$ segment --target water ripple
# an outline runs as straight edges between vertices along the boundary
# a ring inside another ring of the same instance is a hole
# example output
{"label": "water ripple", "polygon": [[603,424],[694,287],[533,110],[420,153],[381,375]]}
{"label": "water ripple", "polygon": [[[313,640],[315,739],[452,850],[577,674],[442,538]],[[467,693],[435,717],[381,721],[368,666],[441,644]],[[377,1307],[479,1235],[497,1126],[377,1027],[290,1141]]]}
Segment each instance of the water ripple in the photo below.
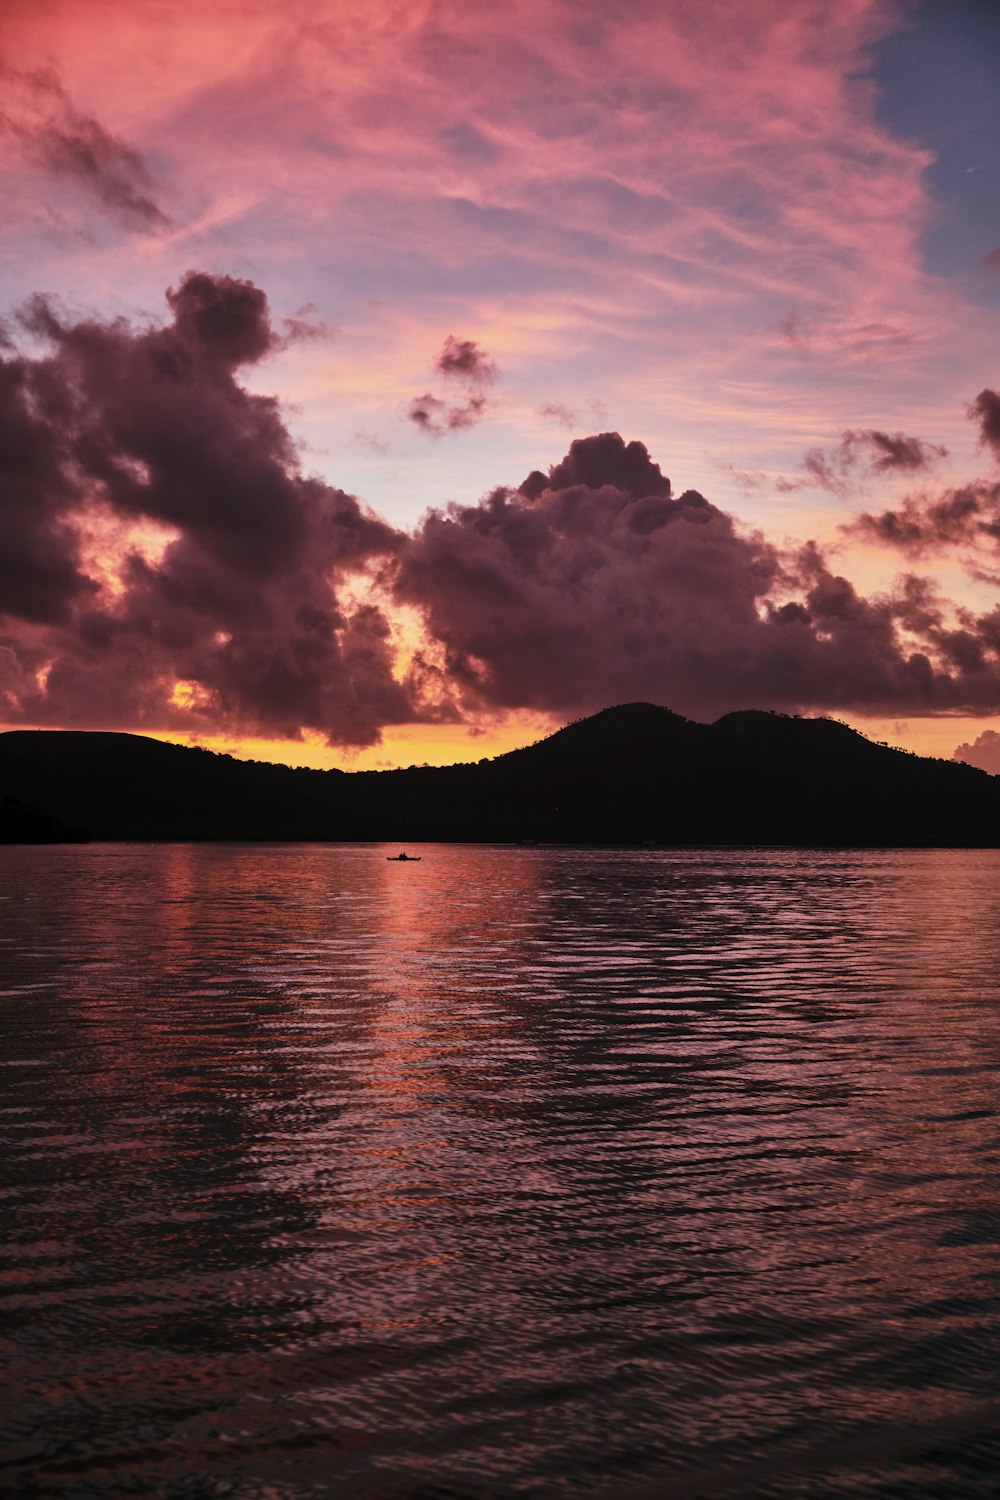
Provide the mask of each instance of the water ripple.
{"label": "water ripple", "polygon": [[8,1387],[0,1477],[3,1493],[57,1500],[116,1495],[303,1500],[325,1496],[850,1496],[993,1496],[998,1462],[1000,1067],[1000,855],[987,851],[627,851],[425,847],[420,867],[387,864],[380,846],[107,846],[6,849],[0,874],[0,1203],[8,1229],[0,1254],[0,1346]]}

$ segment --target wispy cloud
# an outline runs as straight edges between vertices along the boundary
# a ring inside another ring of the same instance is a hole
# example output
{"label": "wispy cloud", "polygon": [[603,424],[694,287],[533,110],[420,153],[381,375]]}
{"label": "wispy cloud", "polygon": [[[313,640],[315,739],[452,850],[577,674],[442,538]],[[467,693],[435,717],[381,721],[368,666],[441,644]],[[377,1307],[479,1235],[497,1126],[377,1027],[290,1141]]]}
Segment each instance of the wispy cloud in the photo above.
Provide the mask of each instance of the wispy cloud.
{"label": "wispy cloud", "polygon": [[[944,445],[930,442],[901,432],[890,433],[876,429],[856,429],[843,432],[839,442],[831,448],[814,447],[805,454],[800,466],[800,475],[780,475],[772,482],[777,492],[787,494],[809,488],[817,488],[842,497],[862,487],[870,478],[894,475],[913,476],[931,471],[947,457],[948,451]],[[740,472],[738,477],[747,489],[758,488],[765,475]]]}
{"label": "wispy cloud", "polygon": [[0,115],[0,129],[18,141],[26,158],[52,176],[72,181],[111,217],[127,229],[162,230],[169,227],[170,220],[154,198],[151,177],[142,154],[135,147],[107,129],[99,120],[76,109],[59,77],[50,69],[22,72],[0,64],[0,77],[12,102]]}
{"label": "wispy cloud", "polygon": [[538,414],[545,419],[567,429],[571,429],[577,425],[577,418],[575,413],[562,403],[548,401],[539,406]]}

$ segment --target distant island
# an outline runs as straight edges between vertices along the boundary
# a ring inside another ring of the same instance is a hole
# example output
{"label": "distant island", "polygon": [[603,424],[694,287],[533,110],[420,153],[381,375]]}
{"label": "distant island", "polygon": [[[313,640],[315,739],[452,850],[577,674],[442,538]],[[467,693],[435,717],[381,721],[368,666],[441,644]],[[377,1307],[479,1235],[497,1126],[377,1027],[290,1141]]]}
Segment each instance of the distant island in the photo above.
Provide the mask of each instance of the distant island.
{"label": "distant island", "polygon": [[677,845],[1000,846],[1000,779],[963,764],[925,758],[874,743],[840,722],[755,711],[731,712],[708,726],[648,703],[611,707],[564,728],[536,744],[478,763],[381,771],[321,771],[255,763],[124,733],[14,730],[0,735],[0,842],[249,840],[528,842]]}

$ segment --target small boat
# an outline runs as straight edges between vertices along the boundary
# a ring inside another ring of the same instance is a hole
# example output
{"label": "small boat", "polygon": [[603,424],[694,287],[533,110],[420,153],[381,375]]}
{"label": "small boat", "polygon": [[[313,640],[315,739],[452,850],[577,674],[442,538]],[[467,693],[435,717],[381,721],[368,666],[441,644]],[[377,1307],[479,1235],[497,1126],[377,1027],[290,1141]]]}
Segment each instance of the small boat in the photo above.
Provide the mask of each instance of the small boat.
{"label": "small boat", "polygon": [[405,853],[401,853],[396,856],[385,856],[389,862],[419,862],[422,856],[410,856]]}

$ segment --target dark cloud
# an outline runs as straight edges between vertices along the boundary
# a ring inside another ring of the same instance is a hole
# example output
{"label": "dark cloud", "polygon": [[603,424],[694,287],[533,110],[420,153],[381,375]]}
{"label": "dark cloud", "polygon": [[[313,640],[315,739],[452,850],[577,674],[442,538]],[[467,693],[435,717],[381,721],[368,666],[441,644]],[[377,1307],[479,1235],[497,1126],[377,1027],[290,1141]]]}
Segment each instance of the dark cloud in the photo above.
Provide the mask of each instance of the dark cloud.
{"label": "dark cloud", "polygon": [[1000,247],[983,256],[981,264],[987,269],[994,271],[1000,271]]}
{"label": "dark cloud", "polygon": [[482,395],[472,395],[466,402],[458,404],[448,403],[428,392],[412,400],[407,411],[408,420],[431,436],[441,436],[447,433],[458,431],[477,425],[485,413],[488,399]]}
{"label": "dark cloud", "polygon": [[671,493],[670,481],[650,458],[645,445],[637,441],[625,443],[618,433],[612,431],[572,442],[567,457],[550,469],[546,477],[535,470],[520,487],[521,492],[534,499],[543,489],[560,490],[582,485],[595,490],[605,486],[613,486],[636,498],[647,495],[669,497]]}
{"label": "dark cloud", "polygon": [[78,537],[69,521],[78,488],[71,475],[71,454],[60,430],[48,416],[55,395],[48,374],[21,357],[0,358],[0,458],[3,529],[0,541],[0,608],[24,620],[42,624],[64,619],[74,602],[95,590],[81,564]]}
{"label": "dark cloud", "polygon": [[[997,548],[1000,544],[1000,483],[978,480],[946,491],[941,495],[907,495],[898,507],[887,509],[878,514],[865,513],[842,528],[846,532],[916,557],[930,554],[943,547],[962,546]],[[980,441],[1000,459],[1000,394],[988,388],[981,391],[968,408],[968,415],[979,427]],[[976,576],[996,582],[994,574],[985,573],[971,560],[967,569]]]}
{"label": "dark cloud", "polygon": [[[190,271],[179,288],[167,290],[166,299],[173,313],[180,346],[197,349],[200,356],[218,362],[226,369],[257,362],[274,350],[278,342],[271,321],[266,295],[251,282]],[[161,348],[161,365],[168,352]]]}
{"label": "dark cloud", "polygon": [[166,228],[170,221],[152,196],[152,182],[143,157],[136,148],[106,129],[97,119],[76,110],[56,74],[48,70],[24,73],[0,65],[0,79],[18,94],[22,108],[0,114],[0,128],[18,140],[26,157],[54,176],[70,179],[88,193],[107,213],[126,228],[151,230]]}
{"label": "dark cloud", "polygon": [[854,444],[867,454],[869,468],[876,473],[898,472],[911,473],[925,470],[947,455],[947,451],[942,445],[932,444],[917,438],[900,433],[890,434],[874,429],[845,433],[844,442]]}
{"label": "dark cloud", "polygon": [[978,482],[953,489],[940,496],[907,496],[898,507],[887,509],[878,514],[864,513],[841,529],[846,533],[896,550],[915,558],[932,554],[947,546],[987,544],[996,545],[1000,539],[1000,485]]}
{"label": "dark cloud", "polygon": [[444,399],[429,392],[413,399],[406,410],[407,419],[427,434],[436,437],[473,427],[485,416],[489,405],[487,390],[499,377],[498,367],[473,339],[458,339],[449,334],[434,363],[434,370],[446,380],[464,385],[467,394],[462,402]]}
{"label": "dark cloud", "polygon": [[996,458],[1000,459],[1000,393],[984,388],[970,405],[969,416],[978,423],[980,431],[980,441],[990,449]]}
{"label": "dark cloud", "polygon": [[[73,318],[51,300],[36,297],[20,314],[43,354],[0,348],[0,701],[5,722],[294,735],[315,728],[340,744],[370,744],[384,724],[519,708],[575,713],[630,699],[650,699],[702,718],[739,706],[897,713],[1000,710],[1000,608],[978,615],[940,599],[930,581],[910,573],[888,594],[865,598],[813,543],[789,555],[691,489],[678,494],[644,446],[610,431],[575,441],[561,461],[473,504],[434,511],[406,538],[342,491],[304,473],[278,402],[239,383],[243,372],[285,345],[262,290],[247,281],[192,271],[167,296],[171,317],[164,327]],[[1000,481],[908,500],[896,511],[860,519],[868,534],[915,556],[935,545],[1000,540]],[[391,622],[378,601],[387,595],[422,612],[428,634],[404,684],[396,680]],[[869,468],[916,467],[927,445],[870,430],[850,435]],[[984,391],[972,408],[989,442],[995,396]],[[451,421],[451,404],[428,394],[427,422]]]}
{"label": "dark cloud", "polygon": [[1000,775],[1000,734],[992,730],[984,730],[972,743],[960,743],[953,752],[952,759],[975,766],[993,775]]}
{"label": "dark cloud", "polygon": [[375,605],[346,603],[341,582],[393,555],[400,536],[345,493],[303,473],[276,400],[247,392],[235,375],[279,346],[264,293],[249,282],[195,272],[167,294],[173,320],[164,328],[71,320],[45,299],[35,299],[22,315],[34,334],[49,341],[46,356],[0,358],[0,494],[4,525],[0,567],[0,633],[6,661],[7,721],[162,728],[197,722],[216,728],[289,735],[316,728],[341,743],[369,743],[383,724],[413,718],[414,709],[393,676],[389,625]]}
{"label": "dark cloud", "polygon": [[747,533],[696,491],[677,495],[643,446],[607,433],[573,442],[567,457],[546,475],[536,471],[516,490],[498,489],[477,504],[431,512],[398,560],[397,598],[422,610],[442,653],[443,668],[470,707],[585,710],[633,698],[662,702],[698,717],[743,705],[796,709],[849,709],[889,713],[1000,706],[1000,612],[981,617],[950,612],[927,581],[909,575],[891,595],[865,599],[812,543],[789,558],[757,533]]}
{"label": "dark cloud", "polygon": [[435,362],[435,369],[445,377],[457,379],[478,387],[493,383],[499,376],[499,369],[474,340],[466,339],[459,340],[450,334],[446,339],[443,347]]}
{"label": "dark cloud", "polygon": [[877,429],[856,429],[843,432],[839,445],[829,452],[817,447],[807,453],[802,464],[806,479],[780,482],[779,486],[785,493],[810,484],[840,495],[845,494],[855,483],[869,476],[893,473],[913,474],[930,470],[948,454],[946,448],[902,433],[891,434]]}

